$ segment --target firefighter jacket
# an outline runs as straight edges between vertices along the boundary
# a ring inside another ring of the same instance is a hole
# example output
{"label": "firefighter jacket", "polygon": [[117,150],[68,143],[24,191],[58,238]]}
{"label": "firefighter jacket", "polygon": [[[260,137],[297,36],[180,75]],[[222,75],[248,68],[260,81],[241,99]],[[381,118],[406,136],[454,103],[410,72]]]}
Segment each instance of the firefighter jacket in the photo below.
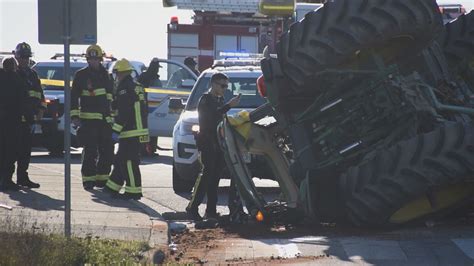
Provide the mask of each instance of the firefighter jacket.
{"label": "firefighter jacket", "polygon": [[117,115],[115,118],[115,122],[112,128],[118,134],[120,139],[136,137],[140,138],[140,142],[149,142],[149,136],[147,124],[147,106],[143,87],[139,84],[134,82],[131,76],[129,75],[120,82],[117,87],[116,103],[117,111]]}
{"label": "firefighter jacket", "polygon": [[0,124],[5,125],[20,124],[23,118],[27,123],[33,123],[33,112],[26,103],[29,101],[29,97],[26,84],[16,72],[7,72],[0,68],[0,86],[1,88],[0,93],[3,97],[0,97]]}
{"label": "firefighter jacket", "polygon": [[109,123],[113,122],[111,115],[111,107],[113,83],[108,74],[107,70],[101,65],[99,70],[95,70],[89,67],[86,67],[80,70],[75,74],[72,87],[71,98],[71,118],[78,117],[82,120],[104,120]]}
{"label": "firefighter jacket", "polygon": [[42,87],[41,86],[41,82],[37,74],[33,69],[27,67],[25,68],[18,68],[17,72],[23,81],[27,92],[28,96],[24,101],[24,106],[25,110],[29,110],[29,112],[24,114],[21,118],[22,122],[33,123],[33,116],[39,113],[37,112],[41,109],[45,110],[47,107]]}

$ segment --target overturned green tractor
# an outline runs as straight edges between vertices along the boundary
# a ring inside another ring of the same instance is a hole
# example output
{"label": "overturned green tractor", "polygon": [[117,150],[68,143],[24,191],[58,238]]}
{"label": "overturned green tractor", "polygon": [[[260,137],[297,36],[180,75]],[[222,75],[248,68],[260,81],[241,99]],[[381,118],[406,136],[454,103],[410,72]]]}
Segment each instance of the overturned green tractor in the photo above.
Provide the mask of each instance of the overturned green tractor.
{"label": "overturned green tractor", "polygon": [[[400,225],[444,215],[473,201],[474,188],[474,11],[444,26],[435,0],[334,0],[326,3],[322,8],[307,14],[304,19],[293,24],[281,38],[275,56],[267,52],[261,63],[268,103],[250,113],[243,122],[229,117],[219,127],[220,143],[225,152],[226,162],[244,204],[252,216],[261,211],[264,217],[271,217],[277,205],[322,222],[348,222],[358,226],[374,226],[379,227]],[[255,186],[242,154],[248,153],[264,156],[279,184],[282,194],[279,204],[266,201]]]}

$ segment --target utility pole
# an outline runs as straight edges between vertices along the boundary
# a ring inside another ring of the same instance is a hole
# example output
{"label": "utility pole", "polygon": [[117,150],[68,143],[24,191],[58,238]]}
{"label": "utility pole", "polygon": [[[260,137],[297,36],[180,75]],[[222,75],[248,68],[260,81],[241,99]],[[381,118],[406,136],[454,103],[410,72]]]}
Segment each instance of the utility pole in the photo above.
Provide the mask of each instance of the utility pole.
{"label": "utility pole", "polygon": [[65,127],[64,138],[65,160],[65,176],[64,174],[65,182],[65,204],[64,225],[65,236],[69,238],[71,237],[71,166],[70,168],[71,160],[70,150],[71,136],[70,138],[71,130],[71,119],[70,115],[71,103],[70,76],[70,42],[71,36],[70,31],[71,27],[70,18],[70,0],[64,0],[64,75],[64,115]]}

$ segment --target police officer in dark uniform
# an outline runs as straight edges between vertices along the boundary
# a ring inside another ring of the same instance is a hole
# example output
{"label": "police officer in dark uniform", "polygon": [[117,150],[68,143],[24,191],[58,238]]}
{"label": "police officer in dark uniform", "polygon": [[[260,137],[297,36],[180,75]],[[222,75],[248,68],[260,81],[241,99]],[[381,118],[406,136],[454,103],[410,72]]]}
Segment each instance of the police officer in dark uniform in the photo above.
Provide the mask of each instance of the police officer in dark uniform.
{"label": "police officer in dark uniform", "polygon": [[16,59],[12,58],[3,59],[3,69],[0,69],[0,83],[2,86],[0,101],[0,130],[0,190],[17,190],[21,187],[12,181],[12,176],[15,169],[15,162],[17,159],[17,150],[20,139],[18,134],[21,129],[22,117],[28,120],[29,124],[33,124],[33,117],[32,112],[25,109],[25,103],[28,99],[27,88],[25,84],[17,72],[18,67]]}
{"label": "police officer in dark uniform", "polygon": [[159,74],[159,68],[161,68],[158,58],[153,58],[149,65],[148,69],[145,71],[141,73],[137,79],[138,82],[145,87],[151,87],[149,86],[158,87],[162,87],[162,85]]}
{"label": "police officer in dark uniform", "polygon": [[90,45],[86,51],[86,55],[88,66],[80,70],[75,74],[72,87],[71,100],[71,117],[74,125],[79,126],[78,133],[78,138],[81,144],[84,146],[81,171],[83,184],[84,189],[89,190],[95,187],[103,188],[109,177],[113,160],[113,142],[111,137],[112,131],[111,127],[113,122],[111,115],[111,107],[113,83],[109,76],[107,71],[101,63],[103,59],[103,50],[97,45]]}
{"label": "police officer in dark uniform", "polygon": [[[18,63],[18,73],[27,87],[28,98],[26,99],[24,104],[29,106],[29,109],[32,113],[28,116],[33,116],[35,121],[37,122],[41,121],[43,114],[47,107],[40,81],[36,72],[30,68],[30,59],[32,56],[32,51],[30,45],[24,42],[22,42],[16,46],[14,53],[16,59]],[[40,188],[39,184],[31,181],[27,171],[30,163],[32,143],[34,131],[34,122],[27,117],[23,116],[22,119],[21,128],[19,133],[21,141],[19,142],[17,164],[17,184],[23,186],[31,188]]]}
{"label": "police officer in dark uniform", "polygon": [[198,107],[199,123],[199,132],[196,139],[198,148],[201,153],[201,160],[204,166],[203,171],[196,181],[192,197],[186,209],[186,211],[191,218],[197,221],[202,219],[198,212],[198,208],[207,193],[207,199],[206,218],[217,218],[216,206],[217,204],[217,191],[221,173],[225,165],[223,154],[219,147],[217,137],[217,126],[222,120],[225,113],[231,108],[237,106],[240,100],[240,95],[233,98],[226,104],[223,103],[223,96],[228,87],[229,80],[226,74],[220,73],[214,73],[211,78],[211,87],[208,93],[203,94],[199,101]]}
{"label": "police officer in dark uniform", "polygon": [[[140,144],[149,142],[149,136],[147,124],[147,106],[143,88],[140,84],[135,83],[131,75],[133,69],[128,60],[122,59],[117,61],[113,69],[116,75],[118,81],[116,98],[117,114],[113,128],[113,140],[119,142],[119,148],[114,161],[114,168],[110,177],[106,184],[105,191],[112,194],[117,197],[125,199],[133,199],[137,200],[142,197],[141,176],[139,166],[140,162],[139,158]],[[119,193],[125,183],[125,194],[119,194]]]}

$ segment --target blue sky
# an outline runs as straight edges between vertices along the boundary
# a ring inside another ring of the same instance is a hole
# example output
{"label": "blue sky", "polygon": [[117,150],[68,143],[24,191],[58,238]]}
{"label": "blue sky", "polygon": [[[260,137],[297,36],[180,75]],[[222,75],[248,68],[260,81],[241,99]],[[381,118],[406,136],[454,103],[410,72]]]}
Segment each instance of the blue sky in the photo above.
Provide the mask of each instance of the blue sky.
{"label": "blue sky", "polygon": [[[177,15],[181,23],[187,23],[191,22],[192,11],[180,10],[173,8],[162,8],[162,0],[98,0],[98,44],[102,46],[106,52],[112,53],[115,57],[125,57],[132,60],[140,60],[147,63],[154,55],[163,58],[167,58],[167,43],[166,26],[172,16]],[[52,45],[42,45],[38,44],[37,15],[37,0],[0,0],[0,51],[11,51],[18,42],[25,41],[31,43],[36,59],[45,59],[57,52],[63,52],[62,46]],[[438,3],[461,3],[469,10],[474,9],[474,0],[439,0]],[[80,53],[84,52],[86,46],[73,45],[70,52]]]}

